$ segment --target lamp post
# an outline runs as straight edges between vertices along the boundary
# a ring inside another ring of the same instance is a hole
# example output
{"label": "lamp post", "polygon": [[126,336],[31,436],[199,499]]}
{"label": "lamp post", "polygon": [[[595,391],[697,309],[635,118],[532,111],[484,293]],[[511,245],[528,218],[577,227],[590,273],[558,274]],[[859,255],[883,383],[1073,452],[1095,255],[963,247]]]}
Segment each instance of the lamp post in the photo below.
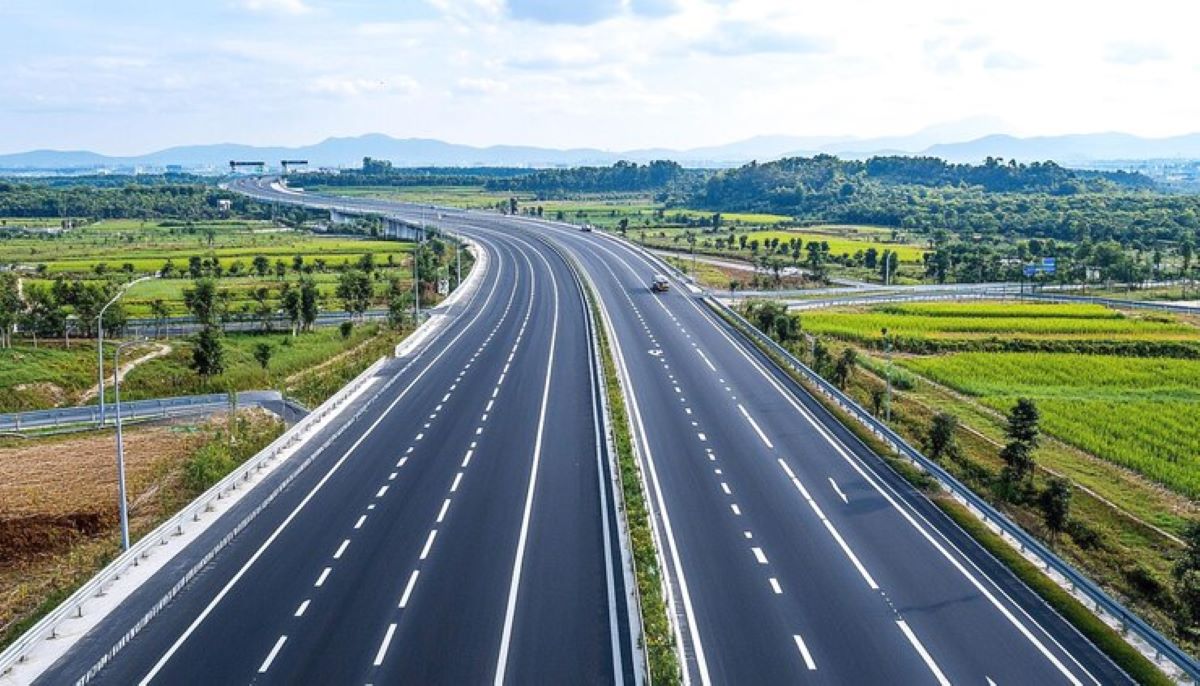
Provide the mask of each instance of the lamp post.
{"label": "lamp post", "polygon": [[122,286],[114,296],[101,309],[96,319],[97,325],[97,344],[99,413],[99,426],[103,427],[105,420],[103,353],[103,317],[108,308],[118,300],[130,288],[136,284],[156,277],[158,275],[149,275],[133,280]]}
{"label": "lamp post", "polygon": [[116,417],[115,418],[119,505],[122,550],[128,550],[130,545],[129,538],[128,513],[124,458],[121,408],[120,401],[120,372],[119,359],[122,350],[126,347],[140,342],[145,339],[136,339],[119,343],[114,353],[114,381]]}

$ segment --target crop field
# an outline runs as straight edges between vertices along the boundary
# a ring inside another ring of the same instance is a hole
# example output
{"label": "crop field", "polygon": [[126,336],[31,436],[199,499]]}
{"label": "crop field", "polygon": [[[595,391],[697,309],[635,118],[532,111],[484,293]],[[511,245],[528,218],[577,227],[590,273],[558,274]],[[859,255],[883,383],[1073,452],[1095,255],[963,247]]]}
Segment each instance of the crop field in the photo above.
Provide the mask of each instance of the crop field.
{"label": "crop field", "polygon": [[959,353],[941,356],[902,358],[900,365],[980,400],[987,406],[1006,413],[1019,397],[1033,398],[1042,412],[1044,430],[1093,454],[1130,468],[1193,498],[1200,497],[1200,360],[1046,353]]}
{"label": "crop field", "polygon": [[891,336],[915,339],[943,339],[1005,337],[1107,340],[1198,340],[1200,330],[1169,315],[1128,315],[1099,306],[1070,304],[967,304],[950,303],[877,307],[864,310],[811,312],[802,315],[802,325],[808,331],[862,342],[880,339],[885,327]]}
{"label": "crop field", "polygon": [[419,186],[317,186],[305,187],[306,190],[350,197],[366,197],[424,204],[430,204],[469,209],[491,208],[511,197],[517,197],[519,201],[527,200],[533,196],[527,193],[490,192],[480,186],[445,186],[439,185]]}

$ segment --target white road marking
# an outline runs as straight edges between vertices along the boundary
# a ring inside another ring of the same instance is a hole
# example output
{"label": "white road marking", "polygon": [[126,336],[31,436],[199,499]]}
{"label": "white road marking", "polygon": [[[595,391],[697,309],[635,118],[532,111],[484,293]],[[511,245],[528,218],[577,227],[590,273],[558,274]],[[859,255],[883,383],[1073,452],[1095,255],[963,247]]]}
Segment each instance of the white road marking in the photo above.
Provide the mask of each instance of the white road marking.
{"label": "white road marking", "polygon": [[415,440],[419,441],[423,439],[424,435],[423,433],[418,433],[415,438]]}
{"label": "white road marking", "polygon": [[404,466],[408,459],[407,457],[403,457],[398,461],[397,466],[398,468]]}
{"label": "white road marking", "polygon": [[381,665],[397,628],[397,624],[393,623],[389,626],[376,654],[373,664],[376,668]]}
{"label": "white road marking", "polygon": [[808,670],[813,672],[817,669],[814,661],[801,636],[799,635],[794,635],[793,638]]}
{"label": "white road marking", "polygon": [[442,523],[451,501],[449,498],[446,498],[443,503],[436,520],[437,523]]}
{"label": "white road marking", "polygon": [[367,515],[363,514],[365,515],[361,515],[354,526],[354,529],[360,529],[367,518]]}
{"label": "white road marking", "polygon": [[412,573],[400,600],[399,604],[399,608],[402,609],[406,607],[416,581],[419,575],[419,570],[414,570]]}
{"label": "white road marking", "polygon": [[326,567],[319,576],[314,585],[314,587],[321,587],[324,583],[328,577],[331,572],[331,568]]}
{"label": "white road marking", "polygon": [[469,449],[466,453],[462,462],[461,465],[462,468],[467,468],[469,464],[473,454],[473,450]]}
{"label": "white road marking", "polygon": [[482,422],[486,422],[488,418],[488,414],[486,412],[482,414],[480,421]]}
{"label": "white road marking", "polygon": [[411,446],[407,448],[406,453],[407,454],[411,454],[413,451],[414,453],[414,447],[411,447]]}
{"label": "white road marking", "polygon": [[489,400],[485,408],[485,412],[490,412],[492,409],[494,403],[494,399],[489,399]]}
{"label": "white road marking", "polygon": [[832,477],[827,477],[833,489],[836,493],[841,499],[844,503],[848,504],[848,500],[847,496],[843,493],[836,483]]}
{"label": "white road marking", "polygon": [[395,479],[397,475],[397,472],[393,472],[389,474],[388,480],[391,481]]}
{"label": "white road marking", "polygon": [[763,551],[760,547],[752,547],[752,551],[758,563],[764,565],[768,563],[767,559]]}
{"label": "white road marking", "polygon": [[345,539],[339,547],[333,556],[333,559],[340,559],[342,555],[345,551],[350,543],[350,539]]}
{"label": "white road marking", "polygon": [[845,541],[837,530],[824,514],[820,507],[812,498],[799,479],[793,477],[791,481],[832,536],[872,590],[878,590],[879,586]]}
{"label": "white road marking", "polygon": [[741,511],[738,505],[735,503],[736,504],[731,504],[731,509],[734,515],[738,515],[739,516],[741,515]]}
{"label": "white road marking", "polygon": [[706,433],[700,432],[697,434],[700,441],[707,441],[707,438],[705,434]]}
{"label": "white road marking", "polygon": [[940,686],[950,686],[950,682],[945,676],[921,643],[909,627],[905,621],[898,619],[896,623],[901,630],[933,674]]}
{"label": "white road marking", "polygon": [[295,617],[302,617],[310,604],[310,600],[306,599],[301,603],[297,609],[294,614]]}
{"label": "white road marking", "polygon": [[287,635],[282,635],[277,641],[272,649],[258,670],[260,674],[266,673],[277,655],[283,646],[287,639]]}
{"label": "white road marking", "polygon": [[782,594],[782,589],[778,581],[775,577],[770,577],[769,582],[775,594]]}
{"label": "white road marking", "polygon": [[742,533],[744,533],[744,537],[749,540],[753,538],[753,535],[751,531],[747,530]]}
{"label": "white road marking", "polygon": [[723,491],[726,495],[732,495],[731,490],[726,482],[722,482],[720,485]]}
{"label": "white road marking", "polygon": [[459,485],[463,476],[463,472],[461,471],[457,473],[450,489],[450,493],[455,493]]}
{"label": "white road marking", "polygon": [[739,403],[738,407],[741,413],[750,424],[766,447],[773,450],[773,445],[754,419],[748,412],[743,405]]}
{"label": "white road marking", "polygon": [[381,496],[385,495],[389,487],[389,486],[385,485],[380,488],[376,495],[376,498],[383,497]]}
{"label": "white road marking", "polygon": [[423,548],[419,560],[425,560],[437,535],[438,529],[432,529],[429,534],[426,542]]}
{"label": "white road marking", "polygon": [[475,434],[478,435],[479,435],[482,433],[483,427],[477,427]]}
{"label": "white road marking", "polygon": [[450,398],[451,394],[451,393],[447,392],[444,396],[442,400],[442,403],[444,403]]}
{"label": "white road marking", "polygon": [[710,369],[711,371],[715,372],[716,370],[714,366],[709,359],[702,350],[697,347],[695,350]]}

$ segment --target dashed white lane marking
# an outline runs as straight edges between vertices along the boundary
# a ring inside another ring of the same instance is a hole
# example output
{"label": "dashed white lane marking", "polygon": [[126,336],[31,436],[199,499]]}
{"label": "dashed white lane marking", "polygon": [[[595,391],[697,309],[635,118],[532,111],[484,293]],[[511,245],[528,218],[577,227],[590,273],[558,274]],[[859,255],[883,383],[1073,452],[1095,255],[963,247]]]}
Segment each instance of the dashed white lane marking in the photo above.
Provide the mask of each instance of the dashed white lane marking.
{"label": "dashed white lane marking", "polygon": [[764,565],[768,563],[767,559],[763,551],[760,547],[752,547],[752,551],[754,555],[756,560],[759,564]]}
{"label": "dashed white lane marking", "polygon": [[494,403],[494,399],[489,399],[489,400],[485,408],[485,412],[490,412],[492,409]]}
{"label": "dashed white lane marking", "polygon": [[418,433],[415,438],[415,440],[419,441],[423,439],[424,435],[423,433]]}
{"label": "dashed white lane marking", "polygon": [[449,498],[446,498],[437,517],[436,522],[440,524],[443,520],[451,501]]}
{"label": "dashed white lane marking", "polygon": [[466,453],[462,462],[460,466],[464,469],[468,467],[474,451],[469,449]]}
{"label": "dashed white lane marking", "polygon": [[800,635],[794,635],[793,637],[799,651],[806,666],[809,671],[815,671],[817,668],[809,651]]}
{"label": "dashed white lane marking", "polygon": [[393,623],[389,626],[377,652],[373,663],[375,667],[381,666],[387,651],[389,647],[397,627],[397,624]]}
{"label": "dashed white lane marking", "polygon": [[754,419],[748,412],[742,404],[738,403],[739,410],[744,417],[750,424],[757,434],[762,442],[770,449],[773,449],[773,444],[761,429],[757,422]]}
{"label": "dashed white lane marking", "polygon": [[704,432],[698,432],[698,437],[700,441],[707,441],[707,438]]}
{"label": "dashed white lane marking", "polygon": [[410,446],[410,447],[407,448],[406,453],[407,454],[412,454],[410,453],[414,452],[415,448]]}
{"label": "dashed white lane marking", "polygon": [[478,435],[479,435],[482,433],[483,427],[477,427],[475,434]]}
{"label": "dashed white lane marking", "polygon": [[368,510],[374,510],[375,508],[375,504],[371,503],[373,504],[369,504],[367,507]]}
{"label": "dashed white lane marking", "polygon": [[388,479],[390,481],[395,480],[396,477],[398,473],[397,472],[393,472],[389,474]]}
{"label": "dashed white lane marking", "polygon": [[385,495],[389,487],[390,486],[384,485],[379,490],[376,495],[376,498],[379,498]]}
{"label": "dashed white lane marking", "polygon": [[778,595],[783,593],[781,586],[778,581],[775,577],[770,577],[769,581],[774,593]]}
{"label": "dashed white lane marking", "polygon": [[295,617],[302,617],[306,611],[311,601],[307,599],[301,603],[297,609],[294,614]]}
{"label": "dashed white lane marking", "polygon": [[444,403],[450,398],[451,394],[451,393],[447,392],[444,396],[441,402]]}
{"label": "dashed white lane marking", "polygon": [[399,605],[401,609],[405,608],[409,599],[416,581],[419,575],[419,570],[414,570],[411,575],[400,600]]}
{"label": "dashed white lane marking", "polygon": [[364,514],[360,516],[353,528],[356,529],[360,529],[364,523],[368,516]]}
{"label": "dashed white lane marking", "polygon": [[726,482],[722,482],[720,485],[723,491],[726,495],[732,495],[731,490]]}
{"label": "dashed white lane marking", "polygon": [[841,499],[844,503],[848,504],[848,499],[846,495],[841,490],[837,484],[831,476],[828,479],[832,487],[835,492]]}
{"label": "dashed white lane marking", "polygon": [[743,532],[744,537],[749,540],[753,538],[753,535],[751,531],[747,530]]}
{"label": "dashed white lane marking", "polygon": [[499,391],[499,387],[495,387],[493,391],[492,396],[493,400],[496,397]]}
{"label": "dashed white lane marking", "polygon": [[716,370],[714,366],[709,359],[702,350],[697,347],[695,350],[710,369],[711,371],[715,372]]}
{"label": "dashed white lane marking", "polygon": [[425,544],[420,555],[420,560],[425,560],[429,553],[438,531],[437,529],[432,529],[428,536]]}
{"label": "dashed white lane marking", "polygon": [[463,472],[459,471],[456,475],[450,490],[451,493],[455,493],[459,485],[463,476]]}
{"label": "dashed white lane marking", "polygon": [[483,413],[481,417],[481,422],[486,422],[488,418],[488,414],[487,413]]}
{"label": "dashed white lane marking", "polygon": [[350,539],[345,539],[334,554],[332,558],[336,560],[341,558],[350,543]]}
{"label": "dashed white lane marking", "polygon": [[331,572],[331,568],[326,567],[319,576],[314,585],[314,587],[321,587],[324,583],[328,577]]}
{"label": "dashed white lane marking", "polygon": [[897,625],[929,668],[937,681],[942,686],[950,686],[950,682],[946,678],[938,666],[912,631],[904,620],[897,620]]}
{"label": "dashed white lane marking", "polygon": [[267,672],[276,657],[283,646],[287,639],[287,635],[282,635],[277,641],[258,670],[258,673],[262,674]]}
{"label": "dashed white lane marking", "polygon": [[738,505],[735,503],[736,504],[731,504],[731,511],[732,511],[734,515],[738,515],[739,516],[741,515],[741,511]]}
{"label": "dashed white lane marking", "polygon": [[[837,530],[824,514],[821,509],[798,478],[792,476],[791,481],[795,487],[801,494],[827,530],[842,549],[845,554],[872,590],[878,590],[879,586],[845,541]],[[780,460],[781,464],[787,465]]]}

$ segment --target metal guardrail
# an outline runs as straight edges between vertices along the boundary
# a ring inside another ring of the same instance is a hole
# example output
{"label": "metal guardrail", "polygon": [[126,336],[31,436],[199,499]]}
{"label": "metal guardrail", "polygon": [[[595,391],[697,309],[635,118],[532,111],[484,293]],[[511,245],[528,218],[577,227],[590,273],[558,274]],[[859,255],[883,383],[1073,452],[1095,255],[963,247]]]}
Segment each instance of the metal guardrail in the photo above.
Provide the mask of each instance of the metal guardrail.
{"label": "metal guardrail", "polygon": [[[212,394],[129,401],[123,401],[121,405],[123,422],[165,418],[228,407],[231,403],[229,393]],[[81,406],[13,413],[0,415],[0,431],[19,431],[67,426],[95,424],[99,422],[99,406]],[[254,391],[249,393],[238,393],[237,403],[238,407],[258,407],[266,403],[287,403],[286,399],[277,391]],[[105,423],[110,426],[116,420],[110,416]]]}
{"label": "metal guardrail", "polygon": [[1196,683],[1200,683],[1200,663],[1140,618],[1106,593],[1097,585],[964,485],[938,464],[907,443],[901,436],[811,369],[776,342],[719,300],[708,296],[703,299],[711,308],[729,317],[743,334],[759,342],[775,353],[790,368],[804,377],[841,408],[887,443],[900,454],[934,477],[945,490],[977,512],[984,522],[991,522],[1019,545],[1022,552],[1029,552],[1038,558],[1046,569],[1056,571],[1091,602],[1090,609],[1102,617],[1106,615],[1117,622],[1123,631],[1131,631],[1155,651],[1156,661],[1166,659]]}
{"label": "metal guardrail", "polygon": [[[306,438],[306,434],[332,412],[339,410],[348,397],[377,372],[387,358],[381,358],[311,413],[172,517],[134,544],[27,631],[0,654],[0,677],[9,674],[15,666],[25,661],[39,642],[57,638],[56,629],[69,618],[81,617],[89,600],[102,595],[107,587],[139,565],[152,548],[165,544],[172,537],[181,535],[184,527],[200,518],[214,503],[238,488],[238,484],[249,479],[252,472],[259,471],[284,451]],[[80,683],[85,683],[120,650],[222,549],[232,540],[267,503],[264,502],[226,535],[210,552],[172,587],[171,591],[136,624],[105,654],[100,663],[80,679]]]}

